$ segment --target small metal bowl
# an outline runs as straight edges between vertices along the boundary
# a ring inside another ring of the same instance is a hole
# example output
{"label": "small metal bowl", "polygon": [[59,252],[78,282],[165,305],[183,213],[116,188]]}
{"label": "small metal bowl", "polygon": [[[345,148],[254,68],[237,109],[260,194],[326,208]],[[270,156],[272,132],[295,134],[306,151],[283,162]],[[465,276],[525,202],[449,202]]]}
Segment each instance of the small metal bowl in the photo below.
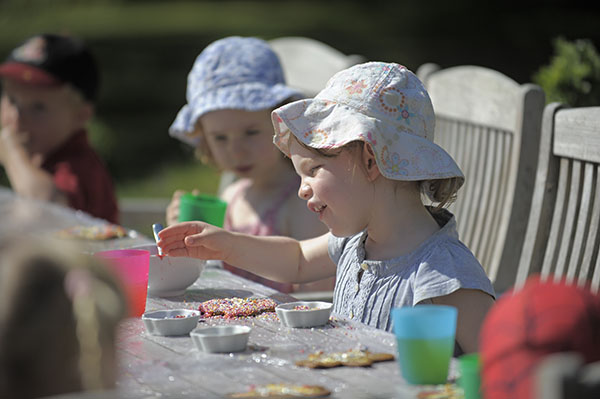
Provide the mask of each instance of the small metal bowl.
{"label": "small metal bowl", "polygon": [[153,335],[170,336],[174,336],[187,335],[197,326],[200,315],[199,311],[184,309],[177,309],[173,310],[163,310],[147,312],[142,315],[142,319],[148,332]]}
{"label": "small metal bowl", "polygon": [[230,326],[222,325],[220,326],[204,327],[193,330],[190,334],[193,341],[196,346],[200,351],[212,353],[221,353],[240,352],[245,350],[247,345],[249,336],[252,328],[246,326],[236,325]]}
{"label": "small metal bowl", "polygon": [[279,305],[275,308],[277,314],[283,326],[298,328],[306,328],[324,325],[328,322],[332,308],[332,303],[317,301],[300,301],[296,302],[292,302]]}

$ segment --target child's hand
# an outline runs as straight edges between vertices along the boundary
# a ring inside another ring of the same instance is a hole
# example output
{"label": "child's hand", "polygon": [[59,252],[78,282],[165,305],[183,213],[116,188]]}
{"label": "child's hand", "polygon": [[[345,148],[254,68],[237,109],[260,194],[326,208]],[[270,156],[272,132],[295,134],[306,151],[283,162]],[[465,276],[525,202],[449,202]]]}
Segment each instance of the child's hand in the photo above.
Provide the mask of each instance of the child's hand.
{"label": "child's hand", "polygon": [[157,234],[160,239],[157,244],[166,255],[178,257],[190,257],[208,260],[226,260],[232,249],[231,237],[231,233],[226,230],[217,227],[203,222],[183,222],[166,228],[162,230]]}
{"label": "child's hand", "polygon": [[[178,223],[179,214],[180,200],[181,196],[187,192],[183,190],[176,190],[173,195],[171,201],[167,207],[166,212],[166,222],[168,226],[174,225],[174,224]],[[195,189],[192,192],[192,194],[197,195],[199,194],[199,190]]]}
{"label": "child's hand", "polygon": [[9,126],[4,126],[0,132],[0,163],[5,164],[10,153],[15,152],[22,152],[28,158],[24,145],[26,138],[25,134],[17,132],[13,127]]}

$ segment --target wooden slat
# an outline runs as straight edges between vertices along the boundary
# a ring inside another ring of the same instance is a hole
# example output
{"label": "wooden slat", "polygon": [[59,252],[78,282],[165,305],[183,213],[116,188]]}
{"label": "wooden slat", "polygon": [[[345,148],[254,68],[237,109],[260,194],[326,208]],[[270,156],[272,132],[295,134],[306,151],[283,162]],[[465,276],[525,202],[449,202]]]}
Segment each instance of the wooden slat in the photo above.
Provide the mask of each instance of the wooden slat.
{"label": "wooden slat", "polygon": [[[591,202],[590,206],[592,210],[592,214],[590,218],[589,234],[582,261],[582,266],[579,281],[578,281],[580,285],[584,284],[589,277],[598,289],[598,284],[600,277],[600,272],[598,269],[597,262],[600,257],[598,254],[599,239],[600,219],[600,175],[599,173],[600,165],[596,164],[594,167],[593,179],[592,184],[594,194],[590,201]],[[592,265],[596,264],[596,267],[592,269]],[[591,272],[595,270],[595,274]]]}
{"label": "wooden slat", "polygon": [[471,246],[473,235],[473,227],[476,214],[475,204],[478,204],[478,192],[480,188],[478,184],[478,174],[480,154],[479,149],[479,140],[478,127],[474,125],[470,124],[468,130],[468,136],[469,140],[467,145],[468,159],[468,168],[465,174],[467,181],[467,188],[465,201],[461,216],[461,221],[464,225],[465,232],[462,239]]}
{"label": "wooden slat", "polygon": [[566,275],[567,281],[574,282],[581,271],[582,260],[589,229],[589,224],[591,196],[593,192],[593,188],[594,168],[592,164],[586,163],[580,166],[583,171],[583,177],[578,183],[577,191],[581,192],[578,209],[578,216],[574,231],[575,235],[572,247]]}
{"label": "wooden slat", "polygon": [[504,132],[501,136],[501,144],[499,148],[502,161],[500,168],[501,173],[497,183],[499,188],[498,193],[498,200],[494,208],[490,210],[494,215],[493,224],[494,228],[492,236],[492,244],[489,248],[489,257],[490,261],[488,265],[488,270],[493,280],[495,276],[494,271],[496,265],[500,258],[500,254],[504,247],[505,234],[509,216],[508,212],[507,193],[513,189],[508,187],[508,183],[510,176],[509,162],[508,161],[511,153],[512,145],[512,136]]}
{"label": "wooden slat", "polygon": [[493,182],[491,179],[491,173],[493,161],[489,156],[491,148],[491,142],[493,142],[493,134],[487,130],[481,133],[479,150],[480,154],[480,162],[478,182],[480,189],[478,204],[480,205],[475,208],[475,218],[473,230],[473,236],[471,240],[471,248],[474,253],[481,253],[486,244],[483,238],[483,230],[487,227],[486,223],[487,215],[486,209],[488,209],[491,186]]}
{"label": "wooden slat", "polygon": [[579,182],[581,174],[581,164],[576,161],[569,161],[569,167],[570,171],[569,176],[569,183],[564,183],[569,189],[566,193],[566,198],[563,211],[565,215],[564,221],[559,236],[558,246],[559,250],[555,270],[555,279],[559,280],[566,275],[568,259],[572,248],[572,236],[576,219],[577,207],[579,203]]}
{"label": "wooden slat", "polygon": [[493,136],[492,147],[489,156],[492,162],[492,173],[490,181],[493,182],[490,186],[490,197],[488,205],[486,208],[486,228],[484,233],[486,245],[480,252],[482,262],[485,262],[486,272],[489,268],[490,261],[493,252],[492,248],[496,242],[496,234],[497,220],[499,216],[498,212],[495,212],[498,208],[502,200],[500,197],[500,185],[495,182],[501,181],[503,160],[501,148],[503,139],[499,131],[495,131]]}
{"label": "wooden slat", "polygon": [[546,246],[542,269],[542,277],[547,278],[555,272],[556,260],[559,248],[564,222],[564,212],[567,194],[569,172],[569,161],[565,159],[561,159],[556,202],[555,202],[550,233]]}

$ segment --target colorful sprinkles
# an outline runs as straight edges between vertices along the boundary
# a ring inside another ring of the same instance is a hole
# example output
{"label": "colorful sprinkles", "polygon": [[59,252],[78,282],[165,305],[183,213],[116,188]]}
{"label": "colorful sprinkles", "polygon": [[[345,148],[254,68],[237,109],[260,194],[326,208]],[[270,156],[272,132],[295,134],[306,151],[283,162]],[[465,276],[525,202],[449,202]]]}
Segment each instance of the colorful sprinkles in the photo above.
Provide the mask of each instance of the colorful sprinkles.
{"label": "colorful sprinkles", "polygon": [[221,299],[213,299],[203,302],[199,305],[199,309],[204,317],[208,317],[221,316],[226,319],[232,319],[238,317],[244,317],[255,316],[267,312],[274,312],[277,305],[275,301],[269,298],[225,298]]}

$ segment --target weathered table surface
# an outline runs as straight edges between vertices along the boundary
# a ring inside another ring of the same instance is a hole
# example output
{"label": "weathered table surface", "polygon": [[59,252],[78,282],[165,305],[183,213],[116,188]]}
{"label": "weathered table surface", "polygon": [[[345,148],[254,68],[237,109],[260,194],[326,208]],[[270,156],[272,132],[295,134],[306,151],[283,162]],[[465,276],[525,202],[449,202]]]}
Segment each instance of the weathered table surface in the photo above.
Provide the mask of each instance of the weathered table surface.
{"label": "weathered table surface", "polygon": [[[210,354],[199,351],[189,336],[177,337],[154,336],[147,333],[140,318],[130,318],[122,323],[118,343],[118,350],[120,361],[119,391],[122,395],[135,397],[198,398],[224,397],[229,393],[246,391],[253,385],[280,383],[320,385],[331,391],[334,398],[410,398],[423,397],[424,391],[443,390],[449,387],[417,387],[408,385],[403,381],[396,361],[376,363],[369,367],[340,367],[328,369],[311,369],[295,366],[295,362],[316,351],[336,352],[365,347],[372,352],[396,353],[395,339],[392,334],[332,315],[327,326],[303,329],[282,327],[274,314],[266,316],[232,320],[210,318],[202,319],[198,325],[235,324],[252,326],[248,347],[245,352],[228,354]],[[196,282],[182,296],[170,298],[148,298],[145,311],[178,308],[197,309],[200,302],[214,298],[268,296],[279,302],[288,302],[295,299],[216,267],[207,267]]]}
{"label": "weathered table surface", "polygon": [[[440,396],[440,392],[454,386],[409,386],[402,378],[396,361],[376,363],[369,367],[340,367],[328,369],[311,369],[295,366],[295,362],[316,351],[339,352],[359,348],[395,354],[395,339],[392,334],[332,315],[328,324],[319,328],[296,329],[281,326],[274,313],[266,316],[229,320],[211,318],[201,319],[199,325],[235,324],[252,326],[248,349],[242,353],[224,354],[208,354],[197,350],[189,336],[177,337],[153,336],[146,332],[141,318],[130,318],[123,321],[118,331],[117,348],[119,371],[116,391],[86,394],[85,398],[221,398],[230,393],[247,391],[251,386],[272,383],[320,385],[331,391],[333,398],[455,398],[459,396]],[[85,226],[100,225],[107,222],[61,206],[27,200],[17,196],[9,190],[0,187],[0,214],[3,218],[0,228],[0,237],[18,234],[51,235],[61,229],[81,225]],[[194,284],[181,296],[169,298],[147,298],[146,311],[178,308],[197,309],[200,302],[215,298],[268,296],[280,303],[294,301],[293,297],[279,293],[268,287],[250,281],[217,267],[207,266]],[[82,250],[90,253],[108,249],[127,248],[152,242],[150,238],[133,231],[126,237],[107,241],[80,240]],[[451,368],[451,377],[456,373],[454,361]]]}
{"label": "weathered table surface", "polygon": [[[17,195],[11,190],[0,186],[0,217],[2,221],[0,225],[0,238],[24,235],[30,235],[47,238],[57,237],[56,233],[61,230],[78,226],[101,226],[110,224],[105,220],[93,217],[86,213],[62,206],[46,202],[27,199]],[[144,235],[132,230],[128,230],[128,235],[122,238],[105,240],[69,240],[83,251],[91,253],[105,250],[127,248],[143,244],[153,243],[154,241]]]}

